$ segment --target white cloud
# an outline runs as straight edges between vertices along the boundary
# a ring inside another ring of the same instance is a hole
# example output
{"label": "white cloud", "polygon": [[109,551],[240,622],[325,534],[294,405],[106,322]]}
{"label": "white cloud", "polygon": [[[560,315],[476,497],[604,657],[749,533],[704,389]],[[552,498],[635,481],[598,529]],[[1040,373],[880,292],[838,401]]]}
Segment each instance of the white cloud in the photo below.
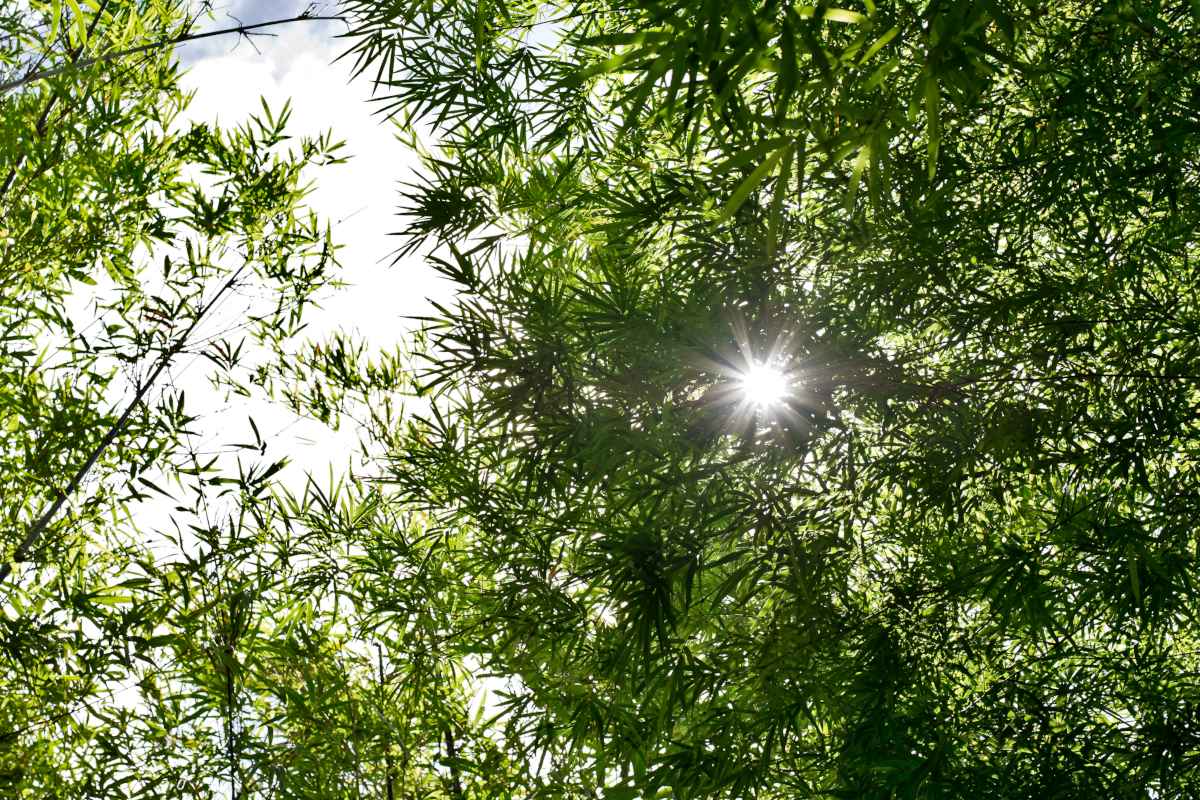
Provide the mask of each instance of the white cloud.
{"label": "white cloud", "polygon": [[445,297],[448,288],[427,265],[415,258],[390,266],[390,254],[400,241],[385,234],[398,228],[395,214],[398,183],[412,179],[416,157],[394,138],[391,124],[373,112],[379,107],[369,103],[370,85],[365,77],[349,83],[349,63],[331,63],[345,47],[345,40],[334,39],[331,24],[300,22],[274,28],[277,37],[255,40],[259,53],[245,41],[192,61],[183,83],[196,92],[189,114],[192,119],[236,124],[260,110],[260,96],[275,110],[290,99],[293,111],[289,130],[294,136],[315,135],[328,129],[345,142],[349,162],[315,172],[316,189],[309,202],[320,215],[333,222],[335,238],[345,246],[340,252],[345,278],[351,285],[326,302],[324,312],[313,316],[313,335],[341,327],[359,332],[381,346],[395,341],[412,326],[404,317],[428,313],[427,296]]}
{"label": "white cloud", "polygon": [[[414,154],[395,139],[391,124],[375,113],[379,106],[370,103],[370,82],[364,77],[350,83],[350,63],[334,61],[347,44],[333,36],[340,30],[336,22],[297,22],[269,29],[276,35],[238,42],[236,37],[213,37],[200,46],[184,46],[179,53],[187,69],[182,83],[195,94],[185,119],[234,126],[261,112],[260,97],[275,111],[289,100],[292,110],[288,133],[295,137],[314,136],[329,130],[347,145],[340,152],[350,159],[344,164],[321,168],[311,174],[315,187],[307,202],[321,218],[332,223],[346,286],[325,296],[319,309],[309,310],[307,336],[318,340],[339,329],[364,337],[373,350],[391,348],[417,325],[409,317],[431,313],[428,297],[445,301],[450,286],[417,256],[392,265],[391,254],[401,240],[386,234],[402,226],[396,216],[398,183],[412,180],[417,161]],[[254,416],[274,455],[288,454],[293,464],[282,476],[295,489],[306,471],[323,476],[330,465],[339,472],[356,449],[357,435],[349,424],[336,433],[315,421],[299,419],[277,404],[218,396],[203,379],[205,369],[182,363],[173,370],[172,383],[186,389],[191,409],[199,414],[197,444],[205,449],[247,439],[247,416]],[[298,10],[296,2],[239,2],[229,11],[245,24],[291,16]],[[219,13],[217,19],[204,22],[202,30],[237,24]],[[206,328],[219,329],[230,320],[212,320]]]}

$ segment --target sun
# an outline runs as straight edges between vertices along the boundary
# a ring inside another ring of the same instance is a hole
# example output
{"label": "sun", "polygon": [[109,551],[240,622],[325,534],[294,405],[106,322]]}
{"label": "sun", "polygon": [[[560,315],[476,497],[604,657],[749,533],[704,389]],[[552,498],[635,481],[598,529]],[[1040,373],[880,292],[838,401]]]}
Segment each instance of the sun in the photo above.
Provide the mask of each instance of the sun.
{"label": "sun", "polygon": [[752,363],[740,379],[742,393],[746,401],[761,410],[766,410],[780,403],[788,394],[788,381],[784,373],[778,369],[766,364]]}

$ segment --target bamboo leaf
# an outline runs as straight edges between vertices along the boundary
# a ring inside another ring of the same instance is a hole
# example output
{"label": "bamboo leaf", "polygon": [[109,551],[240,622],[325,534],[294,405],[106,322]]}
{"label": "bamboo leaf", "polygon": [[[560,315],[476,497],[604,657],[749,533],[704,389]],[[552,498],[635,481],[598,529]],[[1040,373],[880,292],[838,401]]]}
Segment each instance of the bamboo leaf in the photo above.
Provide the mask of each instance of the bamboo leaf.
{"label": "bamboo leaf", "polygon": [[62,16],[62,0],[51,0],[50,17],[51,21],[50,28],[45,40],[44,52],[49,52],[57,38]]}
{"label": "bamboo leaf", "polygon": [[927,171],[928,179],[932,181],[936,173],[941,137],[940,106],[940,98],[938,82],[933,74],[929,73],[925,76],[924,87],[925,108],[926,118],[927,154]]}
{"label": "bamboo leaf", "polygon": [[815,18],[850,24],[862,24],[870,21],[865,15],[851,10],[839,8],[825,8],[818,13],[818,9],[813,6],[806,5],[794,7],[794,12],[800,19],[811,19]]}
{"label": "bamboo leaf", "polygon": [[822,15],[822,19],[849,24],[863,24],[869,21],[867,17],[860,13],[846,9],[836,8],[826,8]]}
{"label": "bamboo leaf", "polygon": [[74,29],[73,42],[76,47],[83,47],[87,39],[87,32],[88,28],[87,21],[81,8],[77,0],[66,0],[68,6],[71,12]]}
{"label": "bamboo leaf", "polygon": [[768,225],[768,240],[767,251],[768,259],[773,259],[776,255],[778,243],[780,239],[784,203],[788,188],[794,149],[788,146],[781,162],[772,200]]}
{"label": "bamboo leaf", "polygon": [[889,44],[899,33],[899,27],[893,26],[873,43],[868,48],[858,62],[859,66],[863,66],[881,50]]}
{"label": "bamboo leaf", "polygon": [[719,215],[719,219],[729,219],[734,215],[750,195],[774,169],[789,149],[789,145],[778,149],[765,160],[740,183],[722,209]]}
{"label": "bamboo leaf", "polygon": [[847,210],[852,212],[862,178],[863,173],[871,161],[872,149],[869,141],[860,147],[852,168],[851,175],[847,190],[845,204]]}
{"label": "bamboo leaf", "polygon": [[1134,546],[1131,544],[1126,546],[1126,559],[1131,590],[1136,604],[1140,606],[1142,603],[1142,596],[1139,573],[1139,566],[1140,562],[1138,555]]}
{"label": "bamboo leaf", "polygon": [[863,91],[870,91],[874,89],[882,83],[890,73],[898,67],[900,62],[899,58],[892,58],[877,68],[863,85]]}

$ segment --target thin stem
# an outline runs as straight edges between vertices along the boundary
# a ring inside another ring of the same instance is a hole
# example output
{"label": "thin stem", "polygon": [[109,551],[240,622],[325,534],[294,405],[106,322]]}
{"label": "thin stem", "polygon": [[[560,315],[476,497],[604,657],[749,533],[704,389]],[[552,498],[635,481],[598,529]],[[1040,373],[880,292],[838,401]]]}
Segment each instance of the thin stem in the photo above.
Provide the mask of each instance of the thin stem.
{"label": "thin stem", "polygon": [[232,645],[226,645],[225,654],[228,660],[223,664],[225,680],[225,708],[226,748],[227,752],[231,800],[239,800],[241,793],[237,780],[238,756],[235,738],[235,731],[233,719],[234,707],[234,684],[232,670],[233,649]]}
{"label": "thin stem", "polygon": [[26,84],[51,78],[67,72],[109,62],[127,56],[211,37],[234,33],[242,35],[249,35],[251,31],[271,26],[309,20],[343,20],[341,16],[330,16],[301,14],[296,16],[248,25],[242,25],[196,34],[187,33],[119,51],[115,51],[91,58],[76,60],[58,67],[32,72],[20,78],[4,83],[0,83],[0,96]]}
{"label": "thin stem", "polygon": [[451,786],[455,800],[463,800],[464,794],[458,762],[458,753],[454,737],[450,727],[448,725],[444,730],[447,758],[449,764],[451,776]]}
{"label": "thin stem", "polygon": [[[395,800],[394,791],[394,765],[390,750],[391,744],[389,736],[384,743],[386,774],[386,800]],[[375,644],[378,654],[379,694],[380,708],[385,708],[384,700],[385,678],[382,648],[377,641]]]}
{"label": "thin stem", "polygon": [[[93,34],[99,21],[107,7],[109,0],[104,0],[89,25],[84,38],[73,51],[68,54],[69,60],[68,67],[72,66],[77,63],[88,41]],[[36,138],[41,139],[45,134],[49,118],[60,96],[56,91],[47,102],[38,120],[35,130]],[[10,191],[19,170],[23,165],[27,157],[27,152],[22,152],[10,168],[0,188],[0,200]],[[0,94],[6,93],[9,89],[2,89]],[[0,575],[0,583],[4,577]]]}
{"label": "thin stem", "polygon": [[26,560],[33,548],[39,543],[49,524],[85,479],[104,452],[125,430],[131,417],[171,360],[185,345],[200,322],[235,283],[248,266],[248,261],[234,273],[199,311],[188,327],[172,345],[164,351],[152,372],[139,386],[135,395],[125,408],[120,416],[110,427],[84,463],[74,474],[64,490],[58,491],[56,500],[40,516],[14,551],[12,559],[0,564],[0,585],[4,582],[12,571],[12,563]]}

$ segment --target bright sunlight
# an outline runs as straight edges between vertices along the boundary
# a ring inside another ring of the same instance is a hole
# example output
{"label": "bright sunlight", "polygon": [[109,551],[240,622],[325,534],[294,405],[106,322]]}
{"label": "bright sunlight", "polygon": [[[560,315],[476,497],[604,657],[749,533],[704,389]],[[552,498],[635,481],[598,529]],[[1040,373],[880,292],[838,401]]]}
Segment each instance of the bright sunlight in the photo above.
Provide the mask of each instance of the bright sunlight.
{"label": "bright sunlight", "polygon": [[760,409],[770,408],[781,401],[787,393],[788,387],[785,375],[778,369],[766,364],[752,364],[749,369],[741,378],[741,387],[747,401]]}

